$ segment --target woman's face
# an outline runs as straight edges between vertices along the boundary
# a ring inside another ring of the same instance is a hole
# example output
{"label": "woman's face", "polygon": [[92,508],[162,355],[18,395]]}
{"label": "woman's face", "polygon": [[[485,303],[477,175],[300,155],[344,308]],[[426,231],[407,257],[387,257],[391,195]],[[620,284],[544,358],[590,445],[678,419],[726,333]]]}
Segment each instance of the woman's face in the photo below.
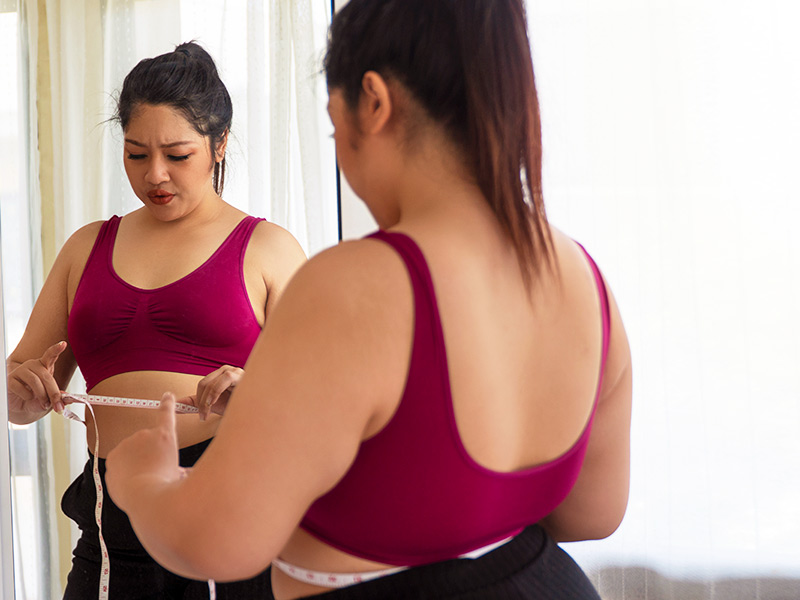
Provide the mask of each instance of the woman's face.
{"label": "woman's face", "polygon": [[131,185],[136,195],[157,219],[168,221],[178,219],[190,213],[206,199],[215,197],[212,180],[214,162],[207,138],[197,133],[180,112],[170,106],[142,104],[135,108],[124,133],[124,166]]}

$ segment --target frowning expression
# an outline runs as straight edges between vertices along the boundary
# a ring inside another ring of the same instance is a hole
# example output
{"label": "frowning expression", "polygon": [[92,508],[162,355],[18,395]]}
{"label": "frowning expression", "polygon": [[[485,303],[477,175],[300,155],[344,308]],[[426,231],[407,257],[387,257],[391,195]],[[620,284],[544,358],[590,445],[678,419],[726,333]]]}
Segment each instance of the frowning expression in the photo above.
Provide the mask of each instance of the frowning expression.
{"label": "frowning expression", "polygon": [[[141,104],[134,110],[124,134],[124,163],[126,172],[135,194],[157,218],[165,220],[177,219],[191,212],[205,200],[215,196],[212,181],[214,161],[208,139],[196,132],[180,111],[166,105]],[[217,158],[221,160],[220,152],[224,152],[224,145],[217,153]]]}

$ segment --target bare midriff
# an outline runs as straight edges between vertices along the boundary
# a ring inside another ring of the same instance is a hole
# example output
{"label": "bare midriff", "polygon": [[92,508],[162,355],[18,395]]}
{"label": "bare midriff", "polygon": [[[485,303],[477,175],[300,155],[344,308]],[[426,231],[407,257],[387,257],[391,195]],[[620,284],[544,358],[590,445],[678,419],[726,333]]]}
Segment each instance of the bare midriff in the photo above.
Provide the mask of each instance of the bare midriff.
{"label": "bare midriff", "polygon": [[[396,566],[371,561],[353,556],[343,552],[324,543],[302,529],[297,528],[278,557],[291,564],[316,571],[340,573],[347,573],[377,571]],[[320,587],[293,579],[274,567],[272,573],[273,594],[276,600],[292,600],[310,595],[331,591],[331,588]]]}
{"label": "bare midriff", "polygon": [[[172,392],[179,399],[196,393],[197,384],[203,377],[178,373],[155,371],[137,371],[113,376],[97,384],[89,393],[95,395],[160,400],[165,392]],[[98,456],[104,459],[112,449],[124,439],[139,430],[155,426],[157,422],[157,411],[149,409],[95,405],[93,409],[96,417],[100,440]],[[201,421],[197,414],[176,414],[178,443],[180,448],[188,447],[213,437],[219,424],[220,416],[210,414],[206,421]],[[87,409],[87,442],[90,450],[94,451],[95,433],[91,415]]]}

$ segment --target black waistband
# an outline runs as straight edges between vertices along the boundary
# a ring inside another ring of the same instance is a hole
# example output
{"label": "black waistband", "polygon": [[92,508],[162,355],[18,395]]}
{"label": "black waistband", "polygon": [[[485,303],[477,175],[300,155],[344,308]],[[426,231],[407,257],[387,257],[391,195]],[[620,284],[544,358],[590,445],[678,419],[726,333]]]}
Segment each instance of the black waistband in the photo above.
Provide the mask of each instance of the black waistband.
{"label": "black waistband", "polygon": [[600,600],[599,596],[582,570],[538,525],[527,528],[513,540],[477,559],[457,559],[409,569],[383,578],[309,597],[327,600],[371,600],[379,598],[390,598],[394,600],[431,599],[528,600]]}
{"label": "black waistband", "polygon": [[[69,486],[62,497],[61,504],[62,511],[78,525],[82,532],[82,538],[87,545],[99,547],[98,529],[94,517],[96,497],[95,487],[93,479],[93,466],[94,456],[89,451],[89,457],[82,472]],[[146,556],[146,552],[139,542],[125,513],[119,509],[106,492],[102,512],[104,538],[111,553],[121,553],[133,556],[139,555]],[[211,439],[179,449],[179,464],[184,467],[190,467],[195,464],[212,440]],[[105,491],[105,479],[106,461],[102,458],[98,458],[98,469]]]}
{"label": "black waistband", "polygon": [[[211,442],[213,438],[210,438],[201,442],[179,449],[179,464],[183,467],[190,467],[194,465],[206,449]],[[98,458],[98,468],[102,476],[105,472],[105,465],[106,459],[102,458]],[[93,461],[94,457],[93,453],[88,450],[89,462]],[[91,465],[86,465],[90,473],[91,471]]]}

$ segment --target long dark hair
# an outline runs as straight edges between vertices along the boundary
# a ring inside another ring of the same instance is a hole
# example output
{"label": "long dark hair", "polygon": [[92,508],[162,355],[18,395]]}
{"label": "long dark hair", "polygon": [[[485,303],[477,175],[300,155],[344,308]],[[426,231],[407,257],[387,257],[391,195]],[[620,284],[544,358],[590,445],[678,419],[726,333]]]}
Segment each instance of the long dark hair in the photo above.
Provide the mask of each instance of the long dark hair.
{"label": "long dark hair", "polygon": [[541,124],[523,0],[352,0],[333,17],[324,67],[329,88],[341,89],[351,110],[358,104],[364,72],[372,70],[403,83],[435,121],[443,125],[456,143],[464,149],[482,191],[515,248],[525,282],[530,283],[541,271],[543,264],[552,268],[553,245],[543,203],[541,167]]}
{"label": "long dark hair", "polygon": [[[230,130],[232,119],[232,104],[228,91],[219,76],[214,60],[201,46],[194,42],[187,42],[177,46],[174,51],[140,61],[125,78],[118,100],[115,118],[125,131],[133,112],[139,104],[167,105],[179,110],[198,133],[208,138],[213,158],[218,146]],[[225,175],[225,157],[214,164],[213,185],[217,194],[222,194]]]}

